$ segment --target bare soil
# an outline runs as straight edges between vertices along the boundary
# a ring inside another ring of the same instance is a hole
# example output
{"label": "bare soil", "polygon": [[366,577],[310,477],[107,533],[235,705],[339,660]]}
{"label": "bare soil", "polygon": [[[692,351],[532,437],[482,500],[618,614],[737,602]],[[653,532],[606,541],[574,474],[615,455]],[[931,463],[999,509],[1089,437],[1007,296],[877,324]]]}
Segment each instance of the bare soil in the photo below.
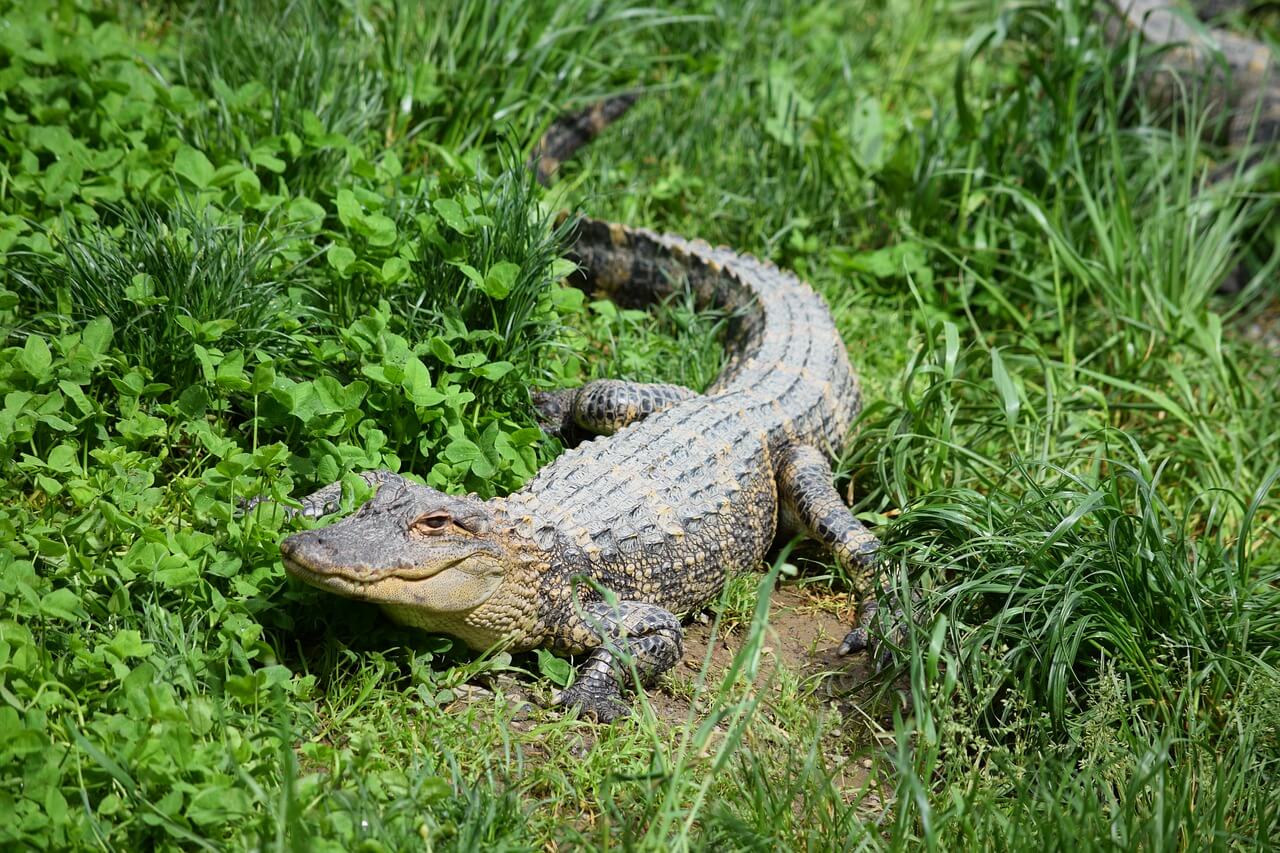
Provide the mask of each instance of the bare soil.
{"label": "bare soil", "polygon": [[[846,596],[809,590],[798,585],[780,586],[772,595],[759,680],[764,685],[773,679],[779,664],[787,671],[803,677],[825,676],[819,689],[820,695],[835,696],[851,689],[872,674],[866,655],[840,657],[835,651],[852,624],[855,613]],[[684,655],[671,677],[677,680],[693,680],[712,687],[719,684],[746,640],[746,626],[721,630],[713,636],[714,622],[710,617],[686,623]],[[660,718],[675,722],[686,719],[690,710],[690,697],[672,692],[669,679],[648,692],[649,698]]]}

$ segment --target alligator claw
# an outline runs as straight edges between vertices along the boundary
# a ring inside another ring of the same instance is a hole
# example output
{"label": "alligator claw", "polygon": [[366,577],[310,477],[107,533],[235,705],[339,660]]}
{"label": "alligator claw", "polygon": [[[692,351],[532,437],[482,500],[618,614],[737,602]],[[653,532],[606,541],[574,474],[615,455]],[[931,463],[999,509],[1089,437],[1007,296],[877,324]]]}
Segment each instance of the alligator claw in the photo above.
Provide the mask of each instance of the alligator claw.
{"label": "alligator claw", "polygon": [[872,641],[867,628],[859,626],[848,633],[837,649],[837,655],[845,656],[866,650]]}
{"label": "alligator claw", "polygon": [[[881,599],[869,598],[862,603],[856,625],[846,636],[837,649],[837,654],[844,656],[866,650],[875,662],[877,672],[892,664],[892,654],[894,647],[906,646],[908,639],[909,616],[898,603],[897,596],[887,596],[887,602],[893,606],[885,606]],[[883,608],[888,616],[880,616]],[[917,596],[913,593],[913,603]]]}

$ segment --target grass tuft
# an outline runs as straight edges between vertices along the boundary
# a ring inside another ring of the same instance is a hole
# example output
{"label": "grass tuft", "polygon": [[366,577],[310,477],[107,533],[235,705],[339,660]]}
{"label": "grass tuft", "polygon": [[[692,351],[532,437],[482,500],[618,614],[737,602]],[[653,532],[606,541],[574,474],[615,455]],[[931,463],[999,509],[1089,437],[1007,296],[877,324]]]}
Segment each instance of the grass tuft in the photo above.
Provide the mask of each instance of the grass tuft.
{"label": "grass tuft", "polygon": [[109,319],[118,344],[157,379],[182,390],[202,372],[195,346],[228,345],[247,349],[288,347],[287,338],[275,328],[277,315],[284,305],[286,267],[281,264],[279,235],[266,227],[218,221],[216,212],[183,204],[165,209],[149,205],[121,208],[116,214],[120,224],[108,232],[79,228],[58,242],[54,256],[17,256],[13,276],[48,326],[68,321],[75,327],[101,316]]}
{"label": "grass tuft", "polygon": [[[346,178],[353,164],[345,146],[366,144],[380,129],[385,113],[385,82],[374,66],[367,37],[369,25],[352,4],[297,0],[281,3],[270,0],[221,0],[183,20],[177,78],[190,91],[212,93],[209,109],[179,123],[187,142],[221,160],[230,157],[259,163],[256,146],[265,141],[290,136],[296,149],[307,143],[300,156],[287,158],[278,174],[288,188],[305,197],[317,197]],[[273,145],[266,153],[277,153]]]}

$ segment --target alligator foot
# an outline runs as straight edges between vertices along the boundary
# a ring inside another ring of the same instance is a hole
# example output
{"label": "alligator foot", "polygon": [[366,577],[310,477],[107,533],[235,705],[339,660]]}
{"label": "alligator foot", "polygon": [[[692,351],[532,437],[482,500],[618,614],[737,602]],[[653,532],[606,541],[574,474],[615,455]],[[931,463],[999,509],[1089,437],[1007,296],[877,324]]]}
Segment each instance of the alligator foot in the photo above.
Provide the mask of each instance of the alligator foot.
{"label": "alligator foot", "polygon": [[[899,603],[898,596],[890,595],[883,599],[869,598],[862,603],[856,627],[848,633],[838,648],[837,653],[843,655],[867,651],[875,663],[877,672],[892,664],[892,654],[894,647],[904,647],[908,641],[909,615]],[[912,596],[913,604],[919,597],[913,591]]]}
{"label": "alligator foot", "polygon": [[574,427],[593,435],[610,435],[653,414],[661,412],[699,396],[695,391],[681,386],[662,383],[638,383],[601,379],[592,381],[578,388],[530,392],[542,431],[561,438]]}
{"label": "alligator foot", "polygon": [[590,679],[584,679],[575,682],[563,691],[557,699],[556,704],[567,709],[577,709],[582,717],[595,720],[606,725],[631,714],[631,708],[620,699],[620,692],[616,685],[605,685]]}
{"label": "alligator foot", "polygon": [[573,426],[573,406],[578,388],[551,391],[531,390],[531,398],[536,414],[538,424],[545,434],[562,439]]}
{"label": "alligator foot", "polygon": [[682,654],[682,634],[679,619],[667,610],[645,602],[623,600],[614,605],[599,601],[588,603],[580,612],[584,628],[596,635],[600,644],[593,649],[579,668],[575,682],[562,692],[555,703],[564,707],[578,707],[582,715],[606,723],[631,714],[631,708],[620,700],[623,684],[631,684],[628,672],[633,672],[641,685],[649,685],[678,662]]}
{"label": "alligator foot", "polygon": [[786,515],[794,518],[805,531],[830,549],[840,564],[852,578],[865,577],[875,563],[879,541],[849,510],[832,484],[834,474],[825,453],[811,446],[795,444],[788,447],[780,454],[777,471],[779,499]]}

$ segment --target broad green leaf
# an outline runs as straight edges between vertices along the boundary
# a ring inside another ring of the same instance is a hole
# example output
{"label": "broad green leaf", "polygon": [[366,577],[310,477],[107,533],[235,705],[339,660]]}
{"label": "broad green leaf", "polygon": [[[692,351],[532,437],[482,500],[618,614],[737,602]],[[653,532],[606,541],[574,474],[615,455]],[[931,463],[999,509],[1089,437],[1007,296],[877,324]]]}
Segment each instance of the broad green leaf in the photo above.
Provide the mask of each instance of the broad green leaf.
{"label": "broad green leaf", "polygon": [[475,285],[482,288],[484,287],[484,278],[476,268],[468,264],[456,261],[453,265],[467,277]]}
{"label": "broad green leaf", "polygon": [[113,327],[110,319],[105,316],[98,316],[86,324],[82,332],[81,341],[90,351],[99,356],[104,355],[107,351],[113,335]]}
{"label": "broad green leaf", "polygon": [[384,261],[381,271],[381,277],[384,283],[392,284],[400,281],[407,277],[410,268],[408,262],[402,258],[398,257],[392,257]]}
{"label": "broad green leaf", "polygon": [[303,197],[292,199],[287,208],[287,215],[290,222],[307,222],[319,224],[325,218],[325,211],[323,207],[310,199]]}
{"label": "broad green leaf", "polygon": [[445,400],[444,396],[432,386],[430,374],[427,368],[418,358],[414,357],[407,360],[404,366],[404,377],[402,381],[402,386],[415,405],[428,407],[438,405]]}
{"label": "broad green leaf", "polygon": [[55,785],[50,785],[46,790],[44,798],[44,810],[51,823],[56,826],[60,825],[66,820],[68,812],[68,804],[60,789]]}
{"label": "broad green leaf", "polygon": [[179,397],[177,403],[179,411],[191,418],[200,418],[205,414],[212,400],[206,388],[200,384],[192,384]]}
{"label": "broad green leaf", "polygon": [[130,629],[119,630],[107,646],[113,654],[125,660],[149,656],[154,650],[154,646],[149,643],[143,642],[139,631]]}
{"label": "broad green leaf", "polygon": [[371,246],[386,247],[394,244],[397,236],[397,231],[394,221],[385,215],[376,213],[367,215],[364,220],[361,230],[367,238]]}
{"label": "broad green leaf", "polygon": [[565,687],[569,684],[572,673],[572,669],[568,662],[545,649],[537,649],[538,667],[541,675],[559,687]]}
{"label": "broad green leaf", "polygon": [[501,300],[510,294],[520,270],[519,266],[510,262],[504,261],[496,264],[489,269],[482,286],[485,292],[492,298]]}
{"label": "broad green leaf", "polygon": [[327,252],[326,257],[329,265],[339,273],[345,275],[356,260],[356,256],[353,250],[346,246],[337,244],[331,244]]}
{"label": "broad green leaf", "polygon": [[514,365],[506,361],[499,361],[480,365],[471,369],[473,374],[492,381],[497,381],[514,369]]}
{"label": "broad green leaf", "polygon": [[197,792],[185,810],[186,816],[197,826],[218,827],[230,821],[238,821],[250,814],[251,806],[248,794],[234,783],[209,787]]}
{"label": "broad green leaf", "polygon": [[238,197],[247,205],[256,205],[261,198],[261,183],[256,173],[248,169],[241,169],[233,178],[232,183]]}
{"label": "broad green leaf", "polygon": [[434,336],[428,342],[429,348],[432,354],[443,363],[452,365],[457,357],[453,349],[442,337]]}
{"label": "broad green leaf", "polygon": [[348,189],[343,189],[338,192],[335,203],[339,219],[343,225],[349,228],[363,222],[364,216],[363,207],[352,191]]}
{"label": "broad green leaf", "polygon": [[560,280],[566,278],[576,272],[579,268],[578,264],[570,260],[563,258],[558,258],[552,262],[550,269],[550,275],[553,280]]}
{"label": "broad green leaf", "polygon": [[450,462],[471,462],[483,458],[484,454],[480,447],[467,438],[460,436],[452,438],[443,454]]}
{"label": "broad green leaf", "polygon": [[79,596],[70,589],[64,587],[53,590],[42,597],[40,603],[41,611],[47,615],[67,621],[77,621],[84,614]]}
{"label": "broad green leaf", "polygon": [[59,380],[58,387],[75,406],[81,415],[94,415],[97,411],[97,407],[85,394],[80,385],[67,380]]}
{"label": "broad green leaf", "polygon": [[175,155],[174,162],[174,170],[179,176],[184,178],[196,187],[202,189],[207,188],[212,183],[216,170],[205,154],[199,150],[184,144]]}
{"label": "broad green leaf", "polygon": [[47,467],[55,471],[71,474],[80,474],[80,467],[76,447],[68,444],[60,444],[53,448],[50,452],[46,462]]}
{"label": "broad green leaf", "polygon": [[447,198],[440,198],[433,201],[433,207],[447,225],[454,230],[465,236],[470,235],[471,227],[464,215],[461,205],[455,200]]}
{"label": "broad green leaf", "polygon": [[265,169],[270,172],[277,174],[283,173],[286,167],[286,163],[282,160],[274,155],[270,150],[260,147],[250,152],[250,161],[255,165]]}
{"label": "broad green leaf", "polygon": [[156,583],[171,588],[183,588],[194,584],[199,580],[200,574],[197,565],[184,556],[178,555],[169,555],[160,559],[155,568],[153,575]]}
{"label": "broad green leaf", "polygon": [[542,437],[542,431],[536,427],[526,427],[509,433],[507,437],[514,446],[531,446],[539,441]]}
{"label": "broad green leaf", "polygon": [[273,364],[268,362],[257,364],[253,371],[250,389],[251,393],[260,394],[269,390],[274,385],[276,374]]}
{"label": "broad green leaf", "polygon": [[41,380],[49,377],[52,357],[49,347],[42,336],[31,333],[26,339],[19,362],[24,371],[28,373],[34,379]]}

